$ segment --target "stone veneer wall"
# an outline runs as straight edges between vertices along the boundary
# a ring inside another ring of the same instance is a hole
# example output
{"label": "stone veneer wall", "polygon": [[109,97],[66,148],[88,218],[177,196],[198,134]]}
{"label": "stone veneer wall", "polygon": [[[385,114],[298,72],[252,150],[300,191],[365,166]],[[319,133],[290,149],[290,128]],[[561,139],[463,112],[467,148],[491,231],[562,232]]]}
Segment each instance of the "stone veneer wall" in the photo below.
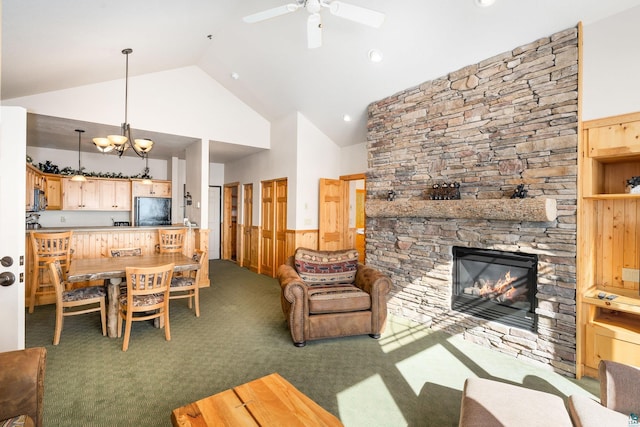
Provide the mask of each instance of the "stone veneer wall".
{"label": "stone veneer wall", "polygon": [[[422,199],[434,183],[459,181],[462,199],[490,199],[509,198],[518,184],[524,183],[530,197],[549,197],[557,199],[558,217],[554,222],[523,222],[483,220],[412,218],[366,218],[366,262],[391,275],[394,285],[389,302],[389,311],[455,334],[464,334],[465,338],[519,358],[540,362],[565,375],[575,376],[576,337],[575,286],[578,114],[578,27],[557,33],[383,99],[369,105],[367,200],[385,198],[391,188],[397,193],[396,199]],[[451,310],[452,249],[454,245],[538,254],[537,331],[531,332],[465,315]]]}

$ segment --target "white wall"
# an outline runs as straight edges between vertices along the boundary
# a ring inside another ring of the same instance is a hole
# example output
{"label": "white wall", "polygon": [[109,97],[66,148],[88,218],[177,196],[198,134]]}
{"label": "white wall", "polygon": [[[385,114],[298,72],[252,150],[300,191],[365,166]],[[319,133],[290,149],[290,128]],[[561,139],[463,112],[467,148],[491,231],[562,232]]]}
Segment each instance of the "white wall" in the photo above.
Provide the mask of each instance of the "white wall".
{"label": "white wall", "polygon": [[[233,143],[263,148],[269,148],[269,122],[242,102],[196,66],[192,66],[129,78],[128,118],[137,129]],[[6,100],[2,104],[22,106],[32,113],[40,114],[119,126],[123,119],[124,93],[124,78],[101,83]]]}
{"label": "white wall", "polygon": [[584,44],[582,118],[587,120],[640,111],[640,85],[636,82],[640,72],[640,56],[638,52],[638,43],[640,39],[640,6],[589,25],[584,25]]}
{"label": "white wall", "polygon": [[208,207],[208,141],[199,141],[188,146],[186,150],[186,192],[190,193],[192,197],[192,205],[186,207],[187,216],[191,222],[195,222],[202,228],[208,228],[208,217],[207,213]]}
{"label": "white wall", "polygon": [[295,229],[318,229],[319,199],[319,179],[324,178],[338,178],[340,174],[341,158],[341,148],[331,140],[301,114],[298,114],[298,136],[297,171],[298,177],[296,191],[297,196],[295,202],[290,204],[296,208],[297,215],[294,222],[288,221]]}
{"label": "white wall", "polygon": [[[253,183],[254,204],[253,218],[256,225],[260,220],[260,199],[261,181],[287,177],[288,181],[288,203],[289,209],[287,213],[288,227],[292,228],[291,221],[295,219],[295,190],[297,181],[296,154],[297,149],[296,144],[297,114],[294,113],[272,123],[271,134],[271,149],[257,153],[226,165],[224,171],[224,183],[230,183],[237,182],[241,184],[238,200],[242,200],[242,184]],[[238,219],[241,224],[243,220],[243,211],[239,205]]]}
{"label": "white wall", "polygon": [[[287,228],[297,230],[318,228],[319,178],[338,178],[342,175],[366,172],[367,158],[366,144],[359,144],[344,148],[338,146],[300,113],[294,113],[280,119],[272,124],[271,141],[271,149],[239,160],[225,166],[224,183],[238,182],[242,184],[254,183],[254,223],[258,224],[260,220],[260,181],[286,177],[288,181],[288,197]],[[243,222],[243,215],[239,212],[239,221]],[[242,200],[241,193],[238,200]]]}

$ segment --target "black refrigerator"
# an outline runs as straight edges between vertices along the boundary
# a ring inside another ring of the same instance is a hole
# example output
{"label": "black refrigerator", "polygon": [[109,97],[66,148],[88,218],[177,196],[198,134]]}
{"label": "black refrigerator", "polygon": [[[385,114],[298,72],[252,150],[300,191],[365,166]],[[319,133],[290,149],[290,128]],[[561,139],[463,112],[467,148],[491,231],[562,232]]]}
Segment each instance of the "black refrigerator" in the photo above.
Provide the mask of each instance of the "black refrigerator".
{"label": "black refrigerator", "polygon": [[134,210],[135,226],[171,225],[171,198],[143,197],[135,197]]}

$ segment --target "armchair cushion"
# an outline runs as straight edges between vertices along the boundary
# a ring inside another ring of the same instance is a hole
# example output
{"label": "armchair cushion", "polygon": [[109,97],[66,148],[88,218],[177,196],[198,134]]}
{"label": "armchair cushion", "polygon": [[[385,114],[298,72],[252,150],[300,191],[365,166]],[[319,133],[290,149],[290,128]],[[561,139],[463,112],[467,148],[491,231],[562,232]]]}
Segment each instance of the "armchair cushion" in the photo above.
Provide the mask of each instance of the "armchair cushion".
{"label": "armchair cushion", "polygon": [[319,251],[303,248],[298,248],[295,253],[294,258],[294,262],[295,268],[303,281],[308,284],[324,284],[331,283],[350,284],[354,282],[356,275],[359,255],[357,250],[353,249],[334,251]]}
{"label": "armchair cushion", "polygon": [[370,295],[354,285],[346,284],[342,285],[340,284],[320,285],[317,284],[308,286],[309,310],[309,314],[332,313],[349,312],[367,310],[371,309],[371,300]]}

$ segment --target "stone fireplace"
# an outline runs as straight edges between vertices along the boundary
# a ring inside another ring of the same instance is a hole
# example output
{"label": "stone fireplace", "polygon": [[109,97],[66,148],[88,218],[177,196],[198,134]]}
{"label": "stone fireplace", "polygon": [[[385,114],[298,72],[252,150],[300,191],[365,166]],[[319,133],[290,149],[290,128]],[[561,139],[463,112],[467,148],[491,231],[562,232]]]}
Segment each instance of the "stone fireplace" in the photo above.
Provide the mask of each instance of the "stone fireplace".
{"label": "stone fireplace", "polygon": [[457,311],[470,314],[480,318],[528,330],[535,332],[537,275],[537,255],[453,246],[452,293],[452,308]]}
{"label": "stone fireplace", "polygon": [[[390,274],[394,285],[388,306],[391,313],[409,318],[519,358],[543,364],[564,375],[575,376],[576,336],[576,225],[578,113],[578,28],[570,28],[385,98],[369,105],[366,246],[367,263]],[[530,288],[531,306],[523,311],[534,313],[531,324],[506,324],[468,310],[459,311],[454,296],[454,251],[456,247],[531,255],[537,257],[535,284]],[[526,203],[554,199],[558,214],[551,217],[524,215],[520,207],[507,203],[519,184],[527,190]],[[460,182],[460,200],[428,200],[428,191],[433,184]],[[475,210],[477,205],[500,205],[501,214],[513,210],[514,216],[482,214],[496,209]],[[385,201],[390,189],[396,193],[396,201]]]}

